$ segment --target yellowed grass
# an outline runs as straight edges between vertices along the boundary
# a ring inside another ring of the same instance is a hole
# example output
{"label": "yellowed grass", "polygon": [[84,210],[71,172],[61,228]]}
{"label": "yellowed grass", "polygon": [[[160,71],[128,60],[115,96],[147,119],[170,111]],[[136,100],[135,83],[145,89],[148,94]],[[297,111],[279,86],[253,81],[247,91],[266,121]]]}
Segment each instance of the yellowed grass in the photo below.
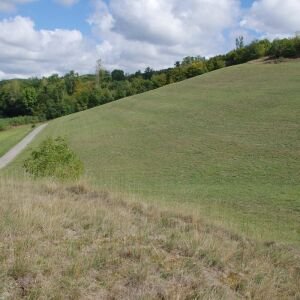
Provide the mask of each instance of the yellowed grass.
{"label": "yellowed grass", "polygon": [[192,299],[300,299],[300,249],[269,243],[259,243],[234,234],[219,227],[208,224],[195,216],[185,215],[174,209],[163,209],[133,201],[112,198],[108,193],[93,191],[86,185],[62,186],[51,182],[34,183],[24,183],[2,180],[0,184],[0,299]]}

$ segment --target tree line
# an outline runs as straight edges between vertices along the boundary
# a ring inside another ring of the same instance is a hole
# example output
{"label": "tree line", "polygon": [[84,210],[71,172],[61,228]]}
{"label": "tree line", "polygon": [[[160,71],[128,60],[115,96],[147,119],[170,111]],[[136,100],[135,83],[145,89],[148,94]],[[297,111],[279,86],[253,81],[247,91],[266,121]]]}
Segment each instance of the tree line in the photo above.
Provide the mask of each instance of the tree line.
{"label": "tree line", "polygon": [[300,37],[270,41],[266,39],[262,40],[256,40],[246,46],[242,37],[236,38],[236,48],[224,55],[220,55],[207,59],[201,56],[193,57],[186,57],[181,61],[177,61],[172,68],[155,71],[149,67],[144,70],[144,72],[138,71],[133,74],[127,74],[122,70],[117,69],[110,72],[98,65],[96,75],[86,75],[80,76],[72,70],[64,76],[54,74],[48,77],[38,78],[5,80],[0,82],[0,118],[9,118],[19,116],[32,116],[40,120],[51,119],[97,106],[129,96],[141,93],[215,70],[225,67],[239,64],[267,56],[274,58],[291,58],[300,57]]}

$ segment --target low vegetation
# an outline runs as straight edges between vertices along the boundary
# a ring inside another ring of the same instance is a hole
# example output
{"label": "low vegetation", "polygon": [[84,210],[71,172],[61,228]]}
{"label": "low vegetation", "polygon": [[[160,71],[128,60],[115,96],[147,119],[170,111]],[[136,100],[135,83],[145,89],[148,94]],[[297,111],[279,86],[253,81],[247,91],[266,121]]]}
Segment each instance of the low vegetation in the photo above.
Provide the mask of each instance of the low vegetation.
{"label": "low vegetation", "polygon": [[300,299],[300,254],[298,249],[271,242],[259,243],[218,227],[211,225],[192,215],[186,215],[176,209],[158,208],[138,202],[114,198],[108,193],[91,190],[86,184],[68,185],[61,185],[49,182],[24,183],[0,180],[0,299],[7,299],[215,299]]}
{"label": "low vegetation", "polygon": [[71,150],[65,139],[61,137],[53,138],[50,137],[43,141],[37,150],[33,150],[30,157],[24,162],[24,167],[27,173],[31,175],[35,178],[48,178],[57,179],[61,181],[67,181],[78,180],[83,172],[83,164],[77,156],[75,152]]}
{"label": "low vegetation", "polygon": [[33,125],[41,121],[42,121],[42,119],[38,117],[30,116],[18,116],[20,117],[4,118],[0,119],[0,132],[11,128],[23,125],[31,124]]}

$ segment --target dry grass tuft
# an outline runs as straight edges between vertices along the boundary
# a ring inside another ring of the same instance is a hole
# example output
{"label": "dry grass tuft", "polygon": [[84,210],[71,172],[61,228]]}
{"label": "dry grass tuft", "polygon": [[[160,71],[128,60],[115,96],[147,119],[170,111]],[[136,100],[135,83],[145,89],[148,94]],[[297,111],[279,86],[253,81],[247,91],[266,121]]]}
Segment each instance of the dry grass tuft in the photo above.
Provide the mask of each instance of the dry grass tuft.
{"label": "dry grass tuft", "polygon": [[111,198],[108,193],[93,191],[84,183],[66,187],[49,182],[36,184],[1,181],[0,189],[0,299],[173,299],[300,299],[300,249],[269,243],[258,243],[217,227],[207,224],[195,217],[186,215],[174,210],[163,210],[146,204]]}

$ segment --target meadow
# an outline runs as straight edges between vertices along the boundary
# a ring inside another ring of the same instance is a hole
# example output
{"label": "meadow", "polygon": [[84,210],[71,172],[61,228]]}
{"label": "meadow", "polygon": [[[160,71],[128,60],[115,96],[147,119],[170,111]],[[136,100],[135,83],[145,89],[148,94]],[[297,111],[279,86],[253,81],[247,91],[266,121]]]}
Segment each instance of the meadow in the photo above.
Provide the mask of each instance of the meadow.
{"label": "meadow", "polygon": [[48,181],[34,182],[6,180],[0,179],[0,299],[179,299],[299,299],[300,295],[299,281],[300,277],[299,251],[294,247],[281,246],[273,242],[261,243],[243,237],[219,227],[213,226],[199,218],[162,205],[158,207],[131,199],[116,198],[107,193],[94,190],[85,183],[62,185]]}
{"label": "meadow", "polygon": [[7,129],[3,131],[0,131],[0,157],[3,155],[15,145],[24,137],[31,131],[31,125],[23,125],[21,126],[15,127]]}
{"label": "meadow", "polygon": [[[84,162],[86,171],[85,179],[95,188],[109,191],[115,194],[158,205],[168,205],[188,214],[192,212],[212,223],[220,224],[224,227],[257,240],[285,242],[295,244],[300,243],[300,152],[300,117],[300,61],[275,64],[247,64],[226,68],[152,91],[110,103],[106,105],[51,121],[47,129],[37,138],[32,147],[36,146],[47,136],[65,136]],[[29,153],[29,148],[5,171],[6,176],[18,177],[22,171],[22,163]]]}

